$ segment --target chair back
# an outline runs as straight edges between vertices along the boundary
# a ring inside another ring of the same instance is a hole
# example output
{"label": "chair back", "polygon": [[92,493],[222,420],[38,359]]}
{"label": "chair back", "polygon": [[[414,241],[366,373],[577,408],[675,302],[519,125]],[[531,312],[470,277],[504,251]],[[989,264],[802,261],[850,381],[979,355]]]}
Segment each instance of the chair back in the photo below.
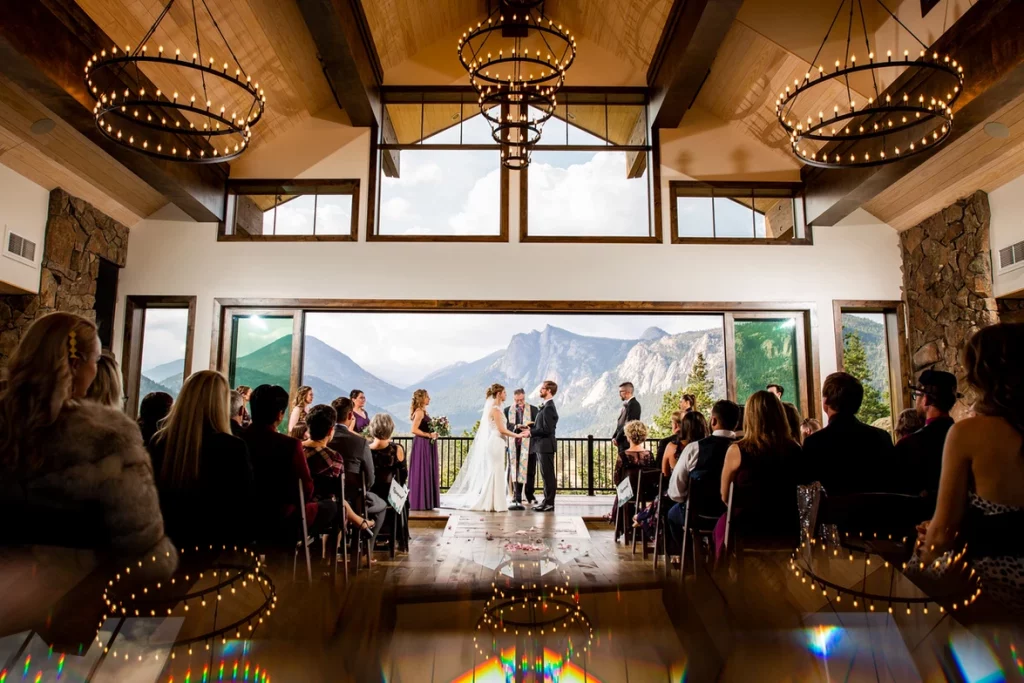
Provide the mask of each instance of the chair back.
{"label": "chair back", "polygon": [[913,537],[916,524],[930,517],[935,510],[928,508],[928,499],[915,495],[877,492],[830,496],[824,491],[821,497],[818,516],[818,524],[835,524],[841,532],[855,532],[904,537]]}
{"label": "chair back", "polygon": [[717,519],[726,512],[726,506],[722,503],[720,489],[721,480],[720,473],[716,476],[695,476],[691,473],[689,484],[688,500],[692,506],[692,513],[701,517]]}
{"label": "chair back", "polygon": [[344,498],[355,511],[360,512],[364,510],[366,493],[365,484],[362,472],[357,473],[345,472],[342,476],[342,491]]}

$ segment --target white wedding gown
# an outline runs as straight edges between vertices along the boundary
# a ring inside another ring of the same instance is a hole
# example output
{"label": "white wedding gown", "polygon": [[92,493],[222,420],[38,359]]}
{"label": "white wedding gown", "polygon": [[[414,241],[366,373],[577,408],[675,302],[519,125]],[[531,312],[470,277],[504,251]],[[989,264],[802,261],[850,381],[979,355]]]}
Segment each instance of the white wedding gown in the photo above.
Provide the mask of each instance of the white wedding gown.
{"label": "white wedding gown", "polygon": [[505,457],[506,443],[494,424],[491,413],[496,406],[494,398],[486,400],[478,431],[452,486],[442,498],[442,507],[479,511],[506,511],[508,507],[507,494],[507,480],[505,474]]}

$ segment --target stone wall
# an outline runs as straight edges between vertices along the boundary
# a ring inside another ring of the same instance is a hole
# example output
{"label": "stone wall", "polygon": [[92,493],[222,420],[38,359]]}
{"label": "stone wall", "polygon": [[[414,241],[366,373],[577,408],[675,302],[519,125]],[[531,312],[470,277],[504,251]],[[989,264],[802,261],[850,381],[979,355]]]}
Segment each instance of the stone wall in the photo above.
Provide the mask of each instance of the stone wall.
{"label": "stone wall", "polygon": [[97,277],[101,258],[109,260],[119,266],[124,267],[128,245],[128,228],[105,215],[83,200],[71,196],[58,187],[50,195],[44,250],[41,267],[40,291],[38,295],[0,295],[0,367],[4,367],[26,328],[36,319],[54,311],[69,311],[95,320],[94,309]]}
{"label": "stone wall", "polygon": [[967,389],[960,356],[967,340],[980,328],[998,322],[997,304],[993,294],[989,244],[990,213],[987,193],[977,191],[901,234],[903,262],[904,293],[908,308],[908,342],[915,374],[928,367],[956,373],[965,397],[954,410],[954,417],[962,416],[975,399]]}

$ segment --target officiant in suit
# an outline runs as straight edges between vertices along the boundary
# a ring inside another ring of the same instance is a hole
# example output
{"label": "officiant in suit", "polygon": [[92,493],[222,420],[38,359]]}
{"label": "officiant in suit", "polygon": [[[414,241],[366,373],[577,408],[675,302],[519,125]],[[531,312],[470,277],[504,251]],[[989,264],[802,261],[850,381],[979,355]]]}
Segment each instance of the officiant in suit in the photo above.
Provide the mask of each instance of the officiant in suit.
{"label": "officiant in suit", "polygon": [[543,480],[544,498],[541,504],[534,508],[534,512],[550,512],[554,510],[555,493],[557,486],[554,461],[557,448],[556,431],[558,416],[553,400],[557,390],[557,383],[546,379],[540,389],[540,396],[543,400],[533,425],[523,431],[524,435],[530,438],[529,452],[531,457],[535,455],[539,464]]}
{"label": "officiant in suit", "polygon": [[619,393],[622,404],[616,427],[612,439],[620,454],[629,447],[629,442],[624,432],[624,427],[628,422],[641,419],[641,405],[634,396],[634,385],[630,382],[625,382],[619,385]]}
{"label": "officiant in suit", "polygon": [[[513,445],[511,467],[514,498],[509,510],[522,510],[524,481],[527,501],[533,504],[537,503],[534,494],[537,462],[536,453],[527,444],[527,453],[523,453],[523,439],[516,438]],[[524,389],[515,389],[513,404],[504,409],[507,430],[518,433],[536,420],[538,408],[527,403]]]}

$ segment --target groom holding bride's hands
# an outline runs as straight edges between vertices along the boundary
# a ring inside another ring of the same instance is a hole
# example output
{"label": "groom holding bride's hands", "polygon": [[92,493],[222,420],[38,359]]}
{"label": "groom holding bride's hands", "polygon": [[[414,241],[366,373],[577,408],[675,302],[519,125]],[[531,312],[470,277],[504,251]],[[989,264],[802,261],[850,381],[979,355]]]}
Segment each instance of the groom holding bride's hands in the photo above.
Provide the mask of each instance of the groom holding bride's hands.
{"label": "groom holding bride's hands", "polygon": [[554,510],[556,484],[554,458],[557,449],[556,430],[558,415],[553,399],[557,391],[557,383],[546,379],[542,384],[539,392],[542,402],[532,425],[525,427],[520,433],[522,437],[530,439],[529,451],[531,458],[535,453],[540,465],[544,491],[544,498],[539,506],[532,509],[537,512],[550,512]]}

